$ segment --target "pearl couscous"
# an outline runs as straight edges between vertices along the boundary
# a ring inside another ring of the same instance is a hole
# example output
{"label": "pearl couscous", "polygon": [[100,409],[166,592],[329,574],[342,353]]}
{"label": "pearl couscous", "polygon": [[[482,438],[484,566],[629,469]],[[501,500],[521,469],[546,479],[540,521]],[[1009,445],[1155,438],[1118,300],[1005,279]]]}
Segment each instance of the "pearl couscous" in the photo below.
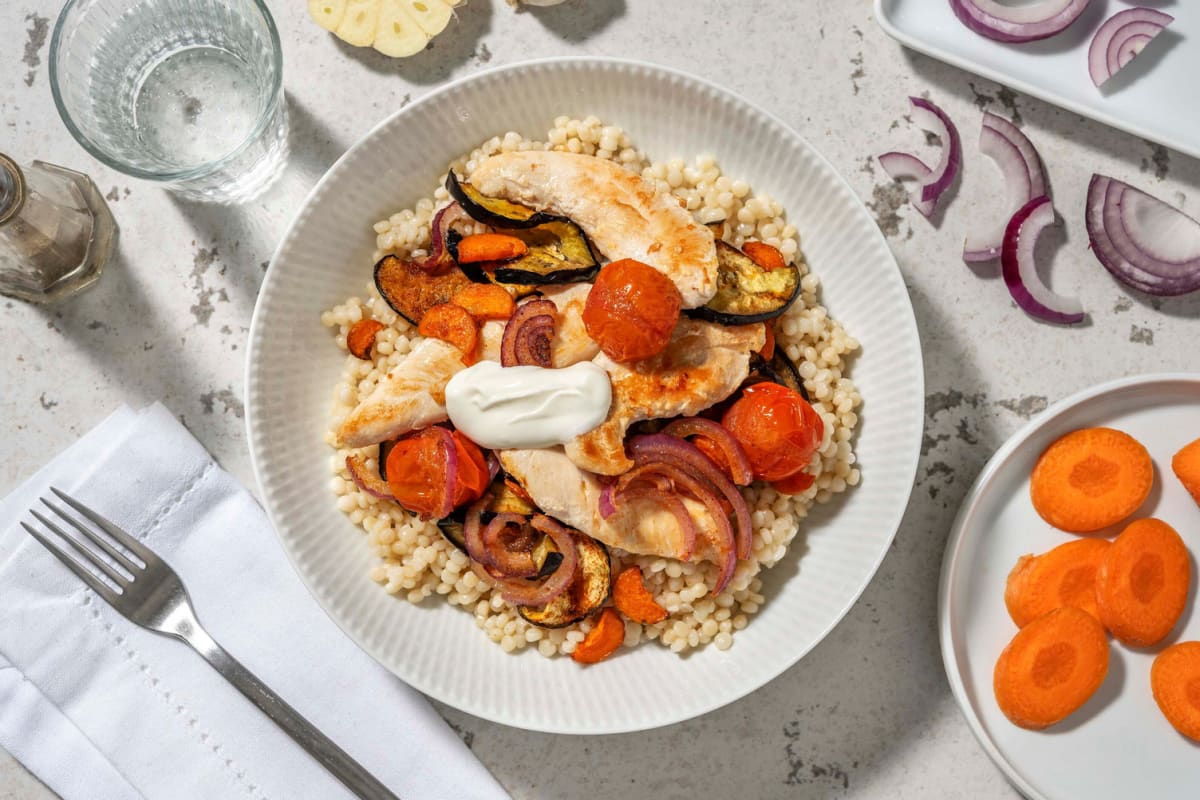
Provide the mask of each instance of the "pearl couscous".
{"label": "pearl couscous", "polygon": [[[687,563],[663,557],[634,555],[610,547],[614,575],[629,564],[641,566],[647,588],[669,615],[657,624],[625,623],[625,647],[656,639],[676,653],[711,644],[722,650],[731,648],[734,636],[765,603],[759,573],[782,559],[809,509],[858,484],[861,475],[851,448],[862,400],[847,372],[847,360],[860,346],[818,302],[819,279],[801,262],[801,296],[775,323],[776,342],[795,363],[811,401],[824,423],[824,438],[808,471],[817,476],[811,488],[791,497],[759,482],[742,490],[752,513],[753,547],[721,595],[709,595],[718,567],[707,563]],[[590,619],[559,629],[542,629],[528,622],[472,571],[465,555],[444,539],[434,521],[423,521],[393,503],[380,500],[357,488],[347,472],[346,457],[357,451],[338,449],[331,457],[330,489],[340,510],[365,531],[367,545],[380,557],[369,576],[387,591],[419,604],[434,594],[473,612],[477,626],[508,653],[532,647],[546,657],[572,653],[591,626]],[[449,168],[469,174],[482,159],[500,152],[548,149],[588,154],[615,161],[677,196],[701,224],[725,220],[725,239],[735,246],[756,238],[777,248],[789,264],[800,261],[798,233],[774,198],[754,192],[748,182],[723,176],[714,156],[653,162],[634,146],[626,132],[591,117],[581,120],[559,117],[544,142],[528,140],[513,132],[494,137]],[[335,331],[337,345],[346,351],[349,326],[368,317],[386,326],[377,335],[370,362],[348,355],[342,377],[335,389],[328,442],[334,446],[334,431],[351,409],[406,357],[418,337],[415,328],[395,313],[370,283],[363,297],[354,297],[322,314],[321,323]],[[375,224],[377,259],[387,254],[407,256],[429,246],[431,217],[450,199],[441,181],[432,196]],[[363,450],[369,469],[377,469],[374,446]]]}

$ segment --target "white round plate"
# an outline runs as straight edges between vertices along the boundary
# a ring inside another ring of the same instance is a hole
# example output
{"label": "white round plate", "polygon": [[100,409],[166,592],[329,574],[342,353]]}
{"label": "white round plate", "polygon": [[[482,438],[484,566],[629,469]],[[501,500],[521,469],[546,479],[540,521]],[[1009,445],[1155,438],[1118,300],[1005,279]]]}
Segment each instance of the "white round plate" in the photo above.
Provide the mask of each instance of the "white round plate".
{"label": "white round plate", "polygon": [[[600,59],[570,59],[533,62],[484,72],[444,87],[390,117],[349,150],[317,184],[276,253],[259,296],[252,326],[247,368],[247,420],[252,458],[266,508],[297,571],[332,618],[371,655],[416,689],[459,709],[508,725],[551,732],[602,733],[645,729],[687,719],[736,700],[780,674],[816,645],[851,607],[886,554],[907,503],[915,471],[923,420],[923,370],[913,313],[900,273],[874,222],[846,183],[813,148],[777,118],[712,85],[687,75],[641,63]],[[726,653],[710,647],[683,659],[657,644],[647,644],[586,669],[566,659],[545,659],[534,651],[510,656],[485,638],[470,613],[432,598],[420,607],[388,595],[367,577],[373,561],[360,531],[336,510],[329,488],[330,451],[323,441],[332,394],[344,357],[319,322],[320,312],[362,291],[370,278],[375,222],[427,195],[448,162],[492,136],[512,130],[543,140],[556,115],[594,116],[622,127],[654,159],[714,154],[725,171],[778,198],[801,233],[803,253],[823,282],[826,306],[864,346],[850,369],[865,401],[857,447],[863,483],[810,517],[785,560],[764,576],[768,601]]]}
{"label": "white round plate", "polygon": [[[1088,389],[1053,405],[1014,435],[989,461],[965,500],[947,544],[941,576],[939,614],[942,655],[952,689],[976,737],[1016,787],[1031,800],[1152,797],[1156,800],[1194,800],[1199,794],[1200,747],[1173,731],[1150,695],[1149,670],[1159,647],[1134,651],[1113,640],[1109,673],[1104,684],[1085,706],[1063,722],[1043,732],[1025,731],[1008,722],[995,702],[991,681],[996,660],[1016,631],[1002,599],[1008,573],[1022,554],[1043,552],[1078,537],[1054,529],[1036,514],[1029,499],[1029,476],[1042,451],[1063,434],[1082,427],[1107,426],[1127,432],[1146,445],[1156,467],[1154,490],[1134,517],[1156,516],[1176,528],[1193,554],[1200,553],[1200,510],[1173,474],[1169,465],[1175,452],[1200,435],[1200,375],[1182,374],[1131,377]],[[1187,611],[1167,643],[1200,638],[1200,617],[1194,613],[1196,582],[1194,578]],[[1100,535],[1116,535],[1122,524]]]}

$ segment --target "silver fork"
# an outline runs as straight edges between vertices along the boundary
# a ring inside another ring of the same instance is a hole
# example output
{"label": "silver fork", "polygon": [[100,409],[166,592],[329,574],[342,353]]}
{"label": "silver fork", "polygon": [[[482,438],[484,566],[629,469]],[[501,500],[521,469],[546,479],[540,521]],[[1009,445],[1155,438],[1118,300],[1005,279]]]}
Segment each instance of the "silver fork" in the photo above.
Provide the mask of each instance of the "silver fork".
{"label": "silver fork", "polygon": [[[358,797],[373,800],[399,800],[388,789],[230,655],[200,625],[184,585],[175,571],[152,551],[116,525],[58,489],[50,487],[56,496],[127,551],[123,552],[74,515],[43,497],[39,499],[47,508],[81,534],[86,542],[69,534],[54,521],[35,510],[30,512],[39,522],[69,544],[82,560],[75,558],[38,529],[22,521],[22,526],[75,574],[126,618],[142,627],[184,641]],[[97,555],[98,550],[109,558],[112,564]],[[100,573],[112,583],[107,583],[95,573]]]}

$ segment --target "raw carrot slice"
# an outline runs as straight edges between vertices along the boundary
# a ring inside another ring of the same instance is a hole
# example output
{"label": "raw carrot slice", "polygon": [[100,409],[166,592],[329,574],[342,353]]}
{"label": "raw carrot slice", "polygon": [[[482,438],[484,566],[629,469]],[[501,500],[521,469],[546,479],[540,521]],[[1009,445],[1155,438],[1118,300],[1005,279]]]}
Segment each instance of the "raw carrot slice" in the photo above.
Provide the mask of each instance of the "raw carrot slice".
{"label": "raw carrot slice", "polygon": [[469,235],[461,239],[457,245],[456,259],[458,263],[472,263],[510,260],[525,255],[529,248],[523,240],[510,235],[491,233]]}
{"label": "raw carrot slice", "polygon": [[758,351],[760,356],[769,362],[773,358],[775,350],[775,338],[773,325],[769,321],[763,323],[765,335],[765,343],[762,349]]}
{"label": "raw carrot slice", "polygon": [[1104,681],[1109,666],[1109,643],[1103,627],[1091,614],[1072,606],[1064,606],[1034,620],[1018,632],[999,657],[994,670],[994,693],[1000,709],[1010,721],[1022,728],[1039,730],[1059,722],[1084,705]]}
{"label": "raw carrot slice", "polygon": [[1191,582],[1191,565],[1187,549],[1177,532],[1164,522],[1150,518],[1132,522],[1113,543],[1097,574],[1096,593],[1100,621],[1118,639],[1129,646],[1142,647],[1156,644],[1170,633],[1184,610]]}
{"label": "raw carrot slice", "polygon": [[613,608],[605,608],[596,623],[572,653],[572,659],[578,663],[590,664],[602,661],[618,649],[624,641],[625,631],[624,624],[619,614]]}
{"label": "raw carrot slice", "polygon": [[1163,714],[1175,729],[1188,738],[1200,742],[1200,641],[1180,642],[1165,649],[1156,657],[1151,670],[1151,685],[1154,698]]}
{"label": "raw carrot slice", "polygon": [[619,574],[613,586],[613,602],[617,609],[628,618],[636,622],[647,624],[659,623],[668,616],[667,611],[656,602],[652,594],[646,589],[641,568],[631,565]]}
{"label": "raw carrot slice", "polygon": [[371,352],[377,335],[385,326],[381,323],[372,319],[362,319],[352,325],[347,334],[347,348],[356,357],[363,360],[371,360]]}
{"label": "raw carrot slice", "polygon": [[478,321],[509,319],[514,313],[516,306],[512,295],[502,286],[495,284],[473,284],[456,293],[450,302],[464,308]]}
{"label": "raw carrot slice", "polygon": [[1172,468],[1175,474],[1197,503],[1200,503],[1200,438],[1183,447],[1172,459]]}
{"label": "raw carrot slice", "polygon": [[1086,428],[1069,433],[1052,443],[1038,460],[1031,477],[1031,499],[1039,515],[1049,523],[1061,530],[1078,533],[1095,531],[1121,521],[1133,513],[1146,499],[1153,484],[1153,468],[1149,454],[1137,440],[1123,432],[1107,428]]}
{"label": "raw carrot slice", "polygon": [[1023,555],[1008,576],[1005,594],[1005,603],[1011,617],[1018,627],[1023,627],[1034,620],[1059,607],[1074,606],[1083,609],[1098,619],[1095,585],[1099,568],[1111,546],[1106,539],[1081,539],[1068,542],[1040,555]]}
{"label": "raw carrot slice", "polygon": [[457,347],[462,353],[462,362],[468,365],[477,362],[478,326],[474,318],[463,307],[450,303],[446,303],[430,307],[421,319],[418,329],[420,335],[441,339]]}
{"label": "raw carrot slice", "polygon": [[743,244],[742,251],[756,264],[763,269],[769,271],[786,268],[786,263],[782,254],[777,248],[764,242],[750,241]]}

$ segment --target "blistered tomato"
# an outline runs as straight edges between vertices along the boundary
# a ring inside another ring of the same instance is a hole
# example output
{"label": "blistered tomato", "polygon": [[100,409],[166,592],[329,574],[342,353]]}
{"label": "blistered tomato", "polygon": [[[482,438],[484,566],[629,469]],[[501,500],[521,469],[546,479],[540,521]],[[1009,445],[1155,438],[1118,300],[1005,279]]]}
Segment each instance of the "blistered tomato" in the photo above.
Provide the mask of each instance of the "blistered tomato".
{"label": "blistered tomato", "polygon": [[775,383],[763,382],[745,388],[742,396],[723,414],[722,425],[732,433],[745,450],[755,478],[771,482],[791,477],[806,468],[824,438],[824,425],[820,416],[800,394],[793,390]]}
{"label": "blistered tomato", "polygon": [[624,259],[607,264],[601,269],[587,297],[582,317],[588,334],[610,358],[620,362],[636,361],[652,357],[662,352],[667,346],[680,315],[681,297],[673,282],[662,273],[650,266],[632,259]]}

